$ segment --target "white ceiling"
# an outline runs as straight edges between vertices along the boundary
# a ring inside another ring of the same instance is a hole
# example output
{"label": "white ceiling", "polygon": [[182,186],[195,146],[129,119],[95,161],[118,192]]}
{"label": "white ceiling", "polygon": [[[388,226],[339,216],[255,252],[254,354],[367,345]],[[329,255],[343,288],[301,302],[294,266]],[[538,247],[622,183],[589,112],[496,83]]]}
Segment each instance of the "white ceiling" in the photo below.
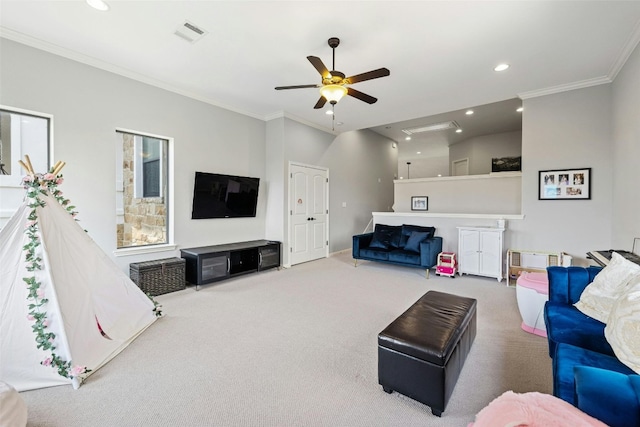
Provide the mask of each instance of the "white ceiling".
{"label": "white ceiling", "polygon": [[[331,131],[331,117],[313,107],[320,96],[316,89],[274,91],[276,86],[320,83],[320,76],[305,56],[319,56],[330,69],[332,60],[327,38],[335,36],[342,40],[336,51],[336,68],[348,76],[383,67],[390,69],[391,76],[354,84],[354,88],[380,99],[373,106],[347,96],[336,105],[336,132],[377,127],[382,134],[385,125],[502,101],[611,81],[640,39],[640,1],[222,1],[108,1],[110,12],[98,12],[80,0],[66,1],[0,0],[0,35],[264,120],[284,115]],[[174,35],[174,31],[186,20],[209,32],[193,45]],[[492,70],[500,61],[511,64],[509,71],[498,73]]]}

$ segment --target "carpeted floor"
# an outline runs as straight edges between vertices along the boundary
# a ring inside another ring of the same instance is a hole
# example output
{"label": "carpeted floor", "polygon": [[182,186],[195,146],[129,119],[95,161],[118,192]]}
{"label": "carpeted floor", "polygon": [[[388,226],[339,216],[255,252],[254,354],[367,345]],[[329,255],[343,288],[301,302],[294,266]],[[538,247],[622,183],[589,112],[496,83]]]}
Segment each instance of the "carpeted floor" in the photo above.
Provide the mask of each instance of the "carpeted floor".
{"label": "carpeted floor", "polygon": [[[434,276],[426,281],[423,270],[363,262],[355,269],[350,254],[345,253],[279,271],[271,270],[201,287],[197,293],[194,288],[157,297],[166,314],[112,361],[89,377],[78,391],[67,385],[21,393],[29,408],[29,426],[448,426],[466,427],[480,409],[505,391],[551,393],[551,366],[546,339],[522,332],[514,290],[493,279],[468,276],[452,278]],[[430,408],[397,393],[386,394],[377,383],[377,334],[429,289],[478,298],[478,333],[443,418],[432,416]]]}

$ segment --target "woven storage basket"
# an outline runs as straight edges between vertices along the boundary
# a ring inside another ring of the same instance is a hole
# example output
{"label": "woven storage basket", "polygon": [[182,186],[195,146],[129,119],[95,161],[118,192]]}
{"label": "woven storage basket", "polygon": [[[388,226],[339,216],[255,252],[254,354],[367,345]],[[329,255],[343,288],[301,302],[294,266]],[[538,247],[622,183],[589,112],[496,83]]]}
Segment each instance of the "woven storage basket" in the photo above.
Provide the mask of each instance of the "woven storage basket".
{"label": "woven storage basket", "polygon": [[163,259],[130,264],[130,277],[137,285],[144,292],[154,296],[185,289],[186,285],[185,278],[185,259],[181,258],[168,258]]}

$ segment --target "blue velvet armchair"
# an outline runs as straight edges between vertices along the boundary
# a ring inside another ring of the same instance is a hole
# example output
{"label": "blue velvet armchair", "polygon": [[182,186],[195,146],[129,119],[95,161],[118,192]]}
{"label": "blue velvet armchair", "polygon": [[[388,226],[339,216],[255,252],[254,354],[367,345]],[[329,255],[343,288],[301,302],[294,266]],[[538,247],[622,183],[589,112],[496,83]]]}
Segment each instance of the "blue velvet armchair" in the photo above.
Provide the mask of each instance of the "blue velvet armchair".
{"label": "blue velvet armchair", "polygon": [[545,305],[544,313],[549,347],[549,353],[552,358],[553,394],[612,427],[640,426],[640,377],[618,359],[605,337],[604,332],[605,324],[585,315],[572,305],[579,300],[586,286],[591,283],[601,268],[597,267],[548,267],[549,287],[549,300]]}

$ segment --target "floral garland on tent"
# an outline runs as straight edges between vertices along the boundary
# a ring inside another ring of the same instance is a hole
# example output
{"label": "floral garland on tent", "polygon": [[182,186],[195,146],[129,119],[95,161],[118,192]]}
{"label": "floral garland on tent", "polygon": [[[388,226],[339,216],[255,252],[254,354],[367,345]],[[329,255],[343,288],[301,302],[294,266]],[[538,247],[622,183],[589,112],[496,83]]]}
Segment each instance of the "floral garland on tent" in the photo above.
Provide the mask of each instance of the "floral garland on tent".
{"label": "floral garland on tent", "polygon": [[[54,344],[56,336],[53,332],[48,331],[49,322],[47,318],[46,305],[49,301],[45,296],[40,283],[36,277],[36,271],[42,270],[42,259],[37,252],[41,244],[38,234],[38,221],[37,208],[47,205],[39,196],[49,194],[74,218],[77,214],[69,200],[65,198],[57,186],[63,182],[63,176],[59,173],[65,163],[59,162],[45,174],[38,174],[34,173],[29,157],[25,156],[26,164],[21,161],[19,162],[29,173],[22,181],[26,194],[28,206],[30,210],[25,228],[25,234],[28,240],[23,249],[25,253],[26,269],[33,274],[23,279],[28,289],[28,319],[33,322],[32,329],[36,336],[35,339],[38,349],[49,351],[50,355],[40,363],[44,366],[50,366],[58,371],[59,375],[71,379],[82,376],[92,371],[84,366],[74,365],[63,359],[55,352],[56,348]],[[147,294],[154,304],[153,311],[158,318],[162,315],[161,306],[151,296]]]}

